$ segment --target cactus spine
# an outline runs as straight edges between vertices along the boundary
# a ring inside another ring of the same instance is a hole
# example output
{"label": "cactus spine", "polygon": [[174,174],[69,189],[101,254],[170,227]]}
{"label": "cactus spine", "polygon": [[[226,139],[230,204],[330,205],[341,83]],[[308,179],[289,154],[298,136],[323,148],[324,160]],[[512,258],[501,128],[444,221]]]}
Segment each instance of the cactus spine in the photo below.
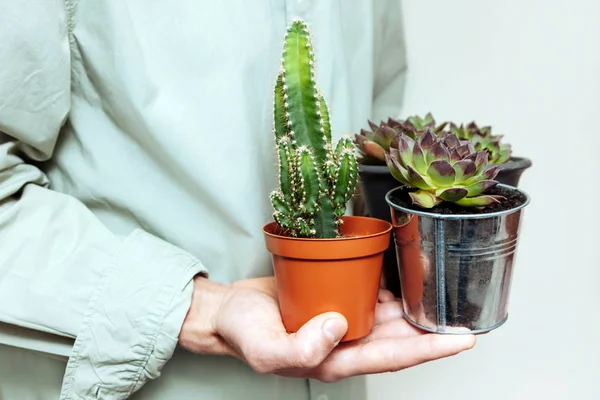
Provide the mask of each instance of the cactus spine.
{"label": "cactus spine", "polygon": [[350,137],[344,137],[333,147],[328,106],[324,97],[316,85],[314,69],[314,54],[308,27],[302,20],[295,20],[288,27],[284,43],[280,69],[274,91],[274,134],[278,150],[279,166],[279,190],[272,192],[270,197],[274,209],[273,218],[289,236],[311,238],[334,238],[338,236],[347,202],[352,198],[357,181],[357,164],[353,142]]}

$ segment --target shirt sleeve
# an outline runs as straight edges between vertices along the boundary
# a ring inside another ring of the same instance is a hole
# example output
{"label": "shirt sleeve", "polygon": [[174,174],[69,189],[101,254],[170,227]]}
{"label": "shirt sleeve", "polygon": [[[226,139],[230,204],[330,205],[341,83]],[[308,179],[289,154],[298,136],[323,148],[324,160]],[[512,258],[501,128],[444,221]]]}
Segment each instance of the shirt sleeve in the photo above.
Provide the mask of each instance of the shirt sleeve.
{"label": "shirt sleeve", "polygon": [[[180,329],[190,304],[194,275],[207,273],[198,260],[186,252],[142,230],[137,230],[124,237],[113,234],[77,199],[51,190],[48,180],[39,165],[51,158],[61,128],[70,110],[70,56],[67,12],[62,0],[0,1],[0,180],[0,326],[15,326],[75,339],[64,376],[61,399],[125,399],[150,379],[156,378],[175,350]],[[43,339],[36,339],[35,350],[44,350]],[[10,333],[3,332],[0,339],[10,345]]]}
{"label": "shirt sleeve", "polygon": [[372,120],[375,121],[386,120],[390,117],[399,117],[403,102],[407,70],[407,63],[402,9],[400,0],[375,0],[374,5],[374,49],[375,61]]}

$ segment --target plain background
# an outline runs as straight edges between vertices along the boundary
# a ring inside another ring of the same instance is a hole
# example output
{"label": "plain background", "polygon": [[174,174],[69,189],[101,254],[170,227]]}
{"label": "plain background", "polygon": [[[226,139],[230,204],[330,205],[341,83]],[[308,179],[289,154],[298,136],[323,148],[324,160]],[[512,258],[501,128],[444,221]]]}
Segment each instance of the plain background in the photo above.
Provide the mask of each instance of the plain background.
{"label": "plain background", "polygon": [[600,198],[600,0],[512,0],[492,1],[470,0],[403,0],[408,70],[403,116],[431,112],[440,120],[476,121],[491,127],[513,145],[514,155],[530,157],[535,165],[524,173],[520,185],[533,199],[525,212],[509,307],[509,319],[503,327],[479,339],[475,349],[460,355],[399,372],[369,377],[369,400],[409,399],[414,400],[453,399],[520,400],[600,400],[600,258],[599,216]]}

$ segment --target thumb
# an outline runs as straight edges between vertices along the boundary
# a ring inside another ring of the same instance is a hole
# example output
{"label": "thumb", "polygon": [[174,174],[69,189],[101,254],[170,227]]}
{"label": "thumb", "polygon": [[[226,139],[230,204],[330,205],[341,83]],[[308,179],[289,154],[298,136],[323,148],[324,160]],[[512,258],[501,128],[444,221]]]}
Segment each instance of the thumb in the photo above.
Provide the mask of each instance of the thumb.
{"label": "thumb", "polygon": [[294,334],[287,337],[291,351],[290,354],[293,358],[290,362],[296,367],[305,368],[313,368],[319,365],[339,343],[347,331],[348,325],[345,317],[341,314],[333,312],[328,312],[317,316],[311,319]]}

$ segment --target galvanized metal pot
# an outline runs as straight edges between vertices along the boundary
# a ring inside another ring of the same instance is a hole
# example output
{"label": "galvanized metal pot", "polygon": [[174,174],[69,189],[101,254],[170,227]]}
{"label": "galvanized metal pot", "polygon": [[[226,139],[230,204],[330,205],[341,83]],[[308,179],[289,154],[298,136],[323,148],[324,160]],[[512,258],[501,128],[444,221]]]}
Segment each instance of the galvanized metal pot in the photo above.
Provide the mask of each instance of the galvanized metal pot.
{"label": "galvanized metal pot", "polygon": [[529,196],[518,188],[498,184],[499,188],[518,191],[523,195],[523,203],[509,210],[485,214],[452,215],[438,214],[415,210],[398,205],[393,200],[403,187],[396,188],[386,193],[386,201],[390,207],[402,291],[405,316],[408,321],[419,328],[436,333],[485,333],[502,325],[508,319],[508,303],[523,208],[529,204]]}

